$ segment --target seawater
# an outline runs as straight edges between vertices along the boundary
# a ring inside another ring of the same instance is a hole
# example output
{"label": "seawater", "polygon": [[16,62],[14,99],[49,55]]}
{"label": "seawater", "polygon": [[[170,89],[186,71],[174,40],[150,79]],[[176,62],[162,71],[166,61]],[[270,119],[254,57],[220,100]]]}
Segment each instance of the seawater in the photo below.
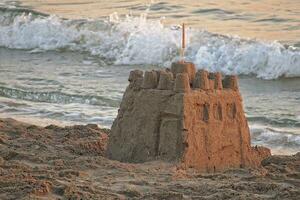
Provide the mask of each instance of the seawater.
{"label": "seawater", "polygon": [[71,1],[35,1],[26,0],[22,1],[5,1],[0,4],[0,117],[11,117],[28,122],[42,125],[52,123],[65,125],[95,123],[110,128],[127,84],[129,71],[133,69],[158,69],[170,66],[171,62],[178,60],[178,54],[181,22],[188,21],[190,27],[187,31],[188,47],[186,51],[186,59],[195,63],[199,69],[203,68],[212,71],[220,71],[226,74],[238,74],[240,78],[240,86],[254,144],[269,146],[274,153],[288,154],[300,151],[300,83],[299,16],[299,3],[295,1],[234,1],[223,3],[216,1],[202,1],[198,4],[194,1],[179,2],[175,1],[144,1],[98,1],[88,2],[81,0]]}

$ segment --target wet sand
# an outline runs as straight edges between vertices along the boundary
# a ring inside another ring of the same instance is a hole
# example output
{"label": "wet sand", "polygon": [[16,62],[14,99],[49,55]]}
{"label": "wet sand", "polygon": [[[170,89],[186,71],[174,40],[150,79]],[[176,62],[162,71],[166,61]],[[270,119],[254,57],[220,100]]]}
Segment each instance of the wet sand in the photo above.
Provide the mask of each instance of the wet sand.
{"label": "wet sand", "polygon": [[272,156],[262,161],[263,169],[243,169],[229,170],[223,173],[207,174],[201,174],[191,170],[186,171],[182,170],[174,164],[156,161],[142,164],[128,164],[110,160],[105,157],[105,151],[109,133],[109,129],[101,129],[95,125],[60,127],[52,125],[45,127],[40,127],[16,121],[12,119],[0,119],[0,199],[124,199],[298,199],[300,195],[300,152],[292,156]]}

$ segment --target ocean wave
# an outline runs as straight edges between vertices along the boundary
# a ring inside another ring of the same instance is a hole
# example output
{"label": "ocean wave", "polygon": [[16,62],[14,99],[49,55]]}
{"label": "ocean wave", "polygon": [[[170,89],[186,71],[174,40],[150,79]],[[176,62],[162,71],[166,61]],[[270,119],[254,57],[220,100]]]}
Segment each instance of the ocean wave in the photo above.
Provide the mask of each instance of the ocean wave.
{"label": "ocean wave", "polygon": [[[74,20],[62,19],[56,16],[49,16],[26,10],[4,9],[0,9],[0,46],[13,49],[18,49],[31,50],[32,52],[54,50],[61,51],[68,50],[73,51],[86,52],[103,59],[107,62],[119,65],[148,64],[169,66],[171,62],[178,59],[180,32],[180,28],[176,26],[165,26],[161,20],[149,20],[145,14],[139,17],[131,16],[121,18],[115,13],[110,16],[107,20],[90,20],[86,19],[78,20]],[[261,78],[268,79],[275,79],[279,77],[300,77],[300,51],[298,47],[291,46],[287,47],[277,42],[267,42],[250,39],[242,39],[238,37],[220,35],[201,30],[191,28],[187,32],[187,39],[188,47],[186,50],[186,59],[194,62],[198,68],[204,68],[213,71],[220,71],[226,74],[235,74],[254,75]]]}
{"label": "ocean wave", "polygon": [[87,95],[69,94],[61,92],[56,91],[42,92],[23,90],[12,88],[2,87],[1,85],[0,90],[0,96],[14,99],[27,100],[25,101],[40,102],[52,103],[61,104],[67,104],[76,103],[92,105],[103,106],[117,107],[119,105],[119,101],[99,96]]}
{"label": "ocean wave", "polygon": [[249,116],[247,117],[248,121],[252,123],[259,122],[261,123],[273,125],[279,127],[283,127],[287,126],[291,127],[300,128],[300,122],[299,120],[300,118],[296,116],[296,119],[295,116],[292,115],[288,117],[286,116],[265,116]]}
{"label": "ocean wave", "polygon": [[278,154],[285,153],[296,153],[300,151],[300,135],[290,132],[285,131],[281,131],[266,127],[257,125],[250,125],[252,140],[253,145],[259,145],[266,146],[270,148],[274,151],[276,151],[272,153],[280,153]]}

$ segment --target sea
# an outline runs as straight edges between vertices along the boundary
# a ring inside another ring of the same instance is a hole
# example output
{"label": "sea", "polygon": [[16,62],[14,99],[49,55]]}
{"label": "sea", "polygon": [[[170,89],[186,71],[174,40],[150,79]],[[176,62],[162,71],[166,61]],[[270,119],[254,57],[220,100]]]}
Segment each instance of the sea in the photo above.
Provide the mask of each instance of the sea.
{"label": "sea", "polygon": [[37,0],[0,0],[0,118],[12,118],[26,122],[44,126],[50,124],[66,125],[81,124],[98,124],[103,127],[109,128],[117,114],[119,105],[127,85],[129,72],[134,69],[146,70],[166,68],[179,58],[181,31],[181,24],[186,22],[187,46],[185,53],[185,60],[194,62],[198,69],[206,69],[210,71],[220,71],[224,74],[235,74],[239,76],[239,83],[245,110],[249,123],[253,145],[263,145],[269,147],[274,154],[292,154],[300,151],[300,0],[294,0],[187,0],[183,1],[175,0],[153,1],[145,0]]}

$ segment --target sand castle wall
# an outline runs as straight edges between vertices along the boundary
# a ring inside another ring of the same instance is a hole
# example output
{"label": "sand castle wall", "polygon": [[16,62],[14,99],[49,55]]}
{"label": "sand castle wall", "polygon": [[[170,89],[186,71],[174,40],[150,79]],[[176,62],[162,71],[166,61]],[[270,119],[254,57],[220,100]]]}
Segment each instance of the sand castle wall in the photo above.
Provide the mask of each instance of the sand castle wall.
{"label": "sand castle wall", "polygon": [[242,99],[238,89],[237,76],[227,76],[223,79],[221,73],[210,73],[204,70],[197,70],[192,63],[180,63],[173,63],[170,70],[144,72],[137,70],[131,72],[129,78],[130,83],[126,90],[116,119],[113,124],[107,152],[110,158],[126,162],[144,162],[158,159],[177,162],[187,168],[192,167],[206,172],[221,171],[228,168],[245,167],[255,167],[260,165],[260,161],[271,153],[267,148],[252,148],[250,144],[250,133],[243,109]]}

